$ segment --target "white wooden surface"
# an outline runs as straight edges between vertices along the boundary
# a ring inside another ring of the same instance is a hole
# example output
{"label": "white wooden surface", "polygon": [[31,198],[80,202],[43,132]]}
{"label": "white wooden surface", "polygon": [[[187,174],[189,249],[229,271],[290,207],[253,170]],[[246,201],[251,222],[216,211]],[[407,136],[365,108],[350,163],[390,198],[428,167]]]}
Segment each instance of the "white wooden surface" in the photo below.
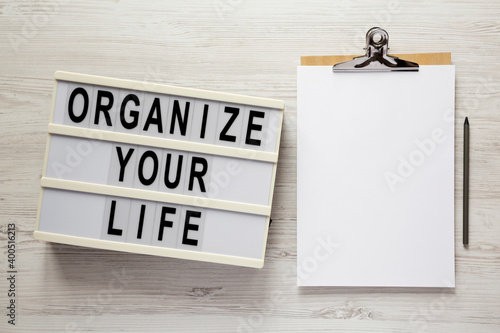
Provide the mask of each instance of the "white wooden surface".
{"label": "white wooden surface", "polygon": [[[2,140],[0,147],[0,240],[2,248],[0,263],[0,331],[41,332],[332,332],[500,332],[500,92],[500,2],[496,1],[282,1],[215,0],[203,1],[4,1],[0,3],[0,121]],[[279,165],[265,267],[260,270],[75,247],[34,241],[33,235],[55,70],[62,70],[282,99],[286,101],[286,107]],[[392,53],[451,51],[456,70],[456,288],[452,290],[396,288],[295,288],[296,240],[296,69],[301,55],[358,54],[364,45],[364,34],[372,25],[388,29]],[[462,122],[467,114],[471,123],[470,248],[465,250],[461,244]],[[6,232],[8,223],[16,223],[18,233],[17,326],[7,325]]]}

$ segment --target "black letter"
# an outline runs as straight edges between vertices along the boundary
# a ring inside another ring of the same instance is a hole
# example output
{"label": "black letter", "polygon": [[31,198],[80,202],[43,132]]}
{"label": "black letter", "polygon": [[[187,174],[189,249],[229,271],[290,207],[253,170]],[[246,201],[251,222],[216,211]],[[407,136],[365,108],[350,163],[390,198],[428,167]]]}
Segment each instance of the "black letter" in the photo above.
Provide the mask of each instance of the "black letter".
{"label": "black letter", "polygon": [[184,117],[183,119],[180,112],[181,112],[178,100],[174,100],[172,116],[171,120],[170,133],[171,134],[175,133],[174,132],[175,126],[175,119],[177,119],[181,133],[182,137],[186,135],[187,123],[189,112],[189,110],[190,102],[186,102],[185,106]]}
{"label": "black letter", "polygon": [[181,171],[183,160],[183,155],[179,155],[178,160],[176,173],[176,177],[174,181],[175,182],[170,182],[168,177],[169,175],[171,163],[171,157],[172,157],[171,153],[168,153],[167,156],[166,163],[166,167],[164,177],[164,182],[166,186],[170,189],[174,189],[178,186],[180,181]]}
{"label": "black letter", "polygon": [[133,119],[131,122],[127,122],[125,118],[125,110],[126,106],[129,101],[133,101],[136,107],[140,105],[140,104],[139,100],[137,96],[133,94],[128,94],[123,100],[121,104],[120,111],[120,120],[123,127],[127,129],[132,129],[136,127],[138,123],[138,120],[139,112],[131,109],[130,114]]}
{"label": "black letter", "polygon": [[245,143],[247,144],[259,146],[261,145],[261,140],[255,139],[251,139],[251,132],[252,130],[261,131],[262,129],[262,125],[256,124],[253,123],[253,118],[255,117],[260,118],[264,118],[265,114],[264,112],[251,110],[249,116],[248,124]]}
{"label": "black letter", "polygon": [[[204,182],[202,178],[206,173],[208,168],[208,164],[206,159],[201,157],[195,157],[195,155],[192,159],[190,174],[189,187],[188,187],[191,192],[193,189],[194,178],[196,177],[198,180],[200,187],[201,192],[206,192]],[[195,170],[198,163],[202,165],[202,170],[198,171]]]}
{"label": "black letter", "polygon": [[[85,118],[88,111],[89,98],[87,93],[85,89],[80,87],[79,87],[72,91],[69,99],[68,110],[69,116],[72,121],[76,123],[78,123],[82,122]],[[84,104],[82,112],[80,116],[75,116],[73,108],[74,100],[78,94],[82,95],[84,102]]]}
{"label": "black letter", "polygon": [[[113,95],[111,92],[102,90],[98,90],[96,104],[96,111],[95,115],[94,124],[98,125],[99,123],[99,116],[100,112],[103,112],[106,122],[107,126],[112,126],[111,117],[110,119],[109,111],[112,107],[113,103],[114,100]],[[108,104],[103,106],[102,102],[102,98],[104,97],[108,98]]]}
{"label": "black letter", "polygon": [[141,207],[140,217],[139,222],[137,234],[137,238],[140,239],[141,239],[142,235],[143,224],[144,222],[144,217],[145,213],[146,205],[142,204]]}
{"label": "black letter", "polygon": [[188,231],[191,230],[198,231],[199,227],[198,225],[192,224],[189,223],[190,218],[193,217],[200,218],[201,216],[201,212],[188,210],[187,209],[186,214],[183,235],[182,244],[197,246],[198,242],[198,240],[192,239],[187,238],[188,234]]}
{"label": "black letter", "polygon": [[173,225],[173,221],[167,221],[165,220],[166,214],[175,214],[176,212],[176,208],[170,207],[165,207],[163,206],[162,208],[160,226],[159,225],[158,241],[162,241],[163,239],[163,232],[165,227],[169,227],[170,229]]}
{"label": "black letter", "polygon": [[110,216],[108,224],[108,228],[107,233],[110,235],[114,235],[121,236],[122,234],[122,230],[118,229],[114,229],[113,226],[115,212],[116,202],[115,200],[112,200],[111,205]]}
{"label": "black letter", "polygon": [[209,105],[205,103],[204,108],[202,122],[201,132],[200,134],[200,138],[205,138],[206,124],[207,120],[208,112]]}
{"label": "black letter", "polygon": [[132,155],[134,151],[133,147],[132,149],[131,147],[124,159],[123,156],[121,147],[117,146],[116,147],[116,148],[120,165],[120,168],[119,181],[122,182],[124,177],[125,168]]}
{"label": "black letter", "polygon": [[[155,180],[157,175],[158,167],[158,159],[156,154],[152,151],[148,150],[141,157],[139,163],[139,167],[138,174],[141,184],[148,186],[152,184]],[[143,174],[143,170],[145,161],[148,157],[152,158],[153,162],[153,171],[149,179],[146,179]]]}
{"label": "black letter", "polygon": [[230,118],[221,132],[219,138],[220,140],[232,142],[236,142],[236,137],[232,135],[227,135],[227,132],[234,122],[239,113],[239,109],[238,108],[230,107],[226,106],[224,112],[232,114]]}
{"label": "black letter", "polygon": [[[152,106],[149,113],[143,130],[146,131],[148,130],[150,124],[154,124],[157,125],[159,133],[163,133],[161,114],[161,110],[160,101],[158,97],[156,97],[153,102]],[[153,117],[155,112],[158,115],[155,117]]]}

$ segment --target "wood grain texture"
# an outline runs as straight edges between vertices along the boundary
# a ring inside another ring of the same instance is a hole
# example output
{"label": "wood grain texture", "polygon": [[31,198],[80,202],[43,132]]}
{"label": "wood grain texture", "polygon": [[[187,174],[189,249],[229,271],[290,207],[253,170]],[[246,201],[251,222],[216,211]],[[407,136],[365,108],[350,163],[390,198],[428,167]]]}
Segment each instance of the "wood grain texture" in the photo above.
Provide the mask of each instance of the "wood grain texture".
{"label": "wood grain texture", "polygon": [[[2,137],[0,148],[0,243],[2,250],[0,261],[0,331],[37,332],[465,332],[500,332],[500,96],[500,22],[500,2],[494,0],[392,1],[284,1],[245,0],[173,1],[10,1],[0,0],[0,125]],[[258,96],[285,100],[286,107],[265,267],[261,270],[99,250],[35,241],[32,236],[35,223],[46,137],[52,97],[53,79],[55,70],[60,70]],[[300,64],[300,57],[318,54],[361,54],[366,31],[372,26],[380,26],[390,33],[390,53],[451,52],[456,71],[456,286],[454,290],[398,288],[296,288],[296,66]],[[4,316],[7,299],[6,266],[6,225],[16,223],[18,234],[17,326],[11,327]],[[470,183],[470,246],[465,250],[461,244],[462,124],[466,114],[471,122]]]}

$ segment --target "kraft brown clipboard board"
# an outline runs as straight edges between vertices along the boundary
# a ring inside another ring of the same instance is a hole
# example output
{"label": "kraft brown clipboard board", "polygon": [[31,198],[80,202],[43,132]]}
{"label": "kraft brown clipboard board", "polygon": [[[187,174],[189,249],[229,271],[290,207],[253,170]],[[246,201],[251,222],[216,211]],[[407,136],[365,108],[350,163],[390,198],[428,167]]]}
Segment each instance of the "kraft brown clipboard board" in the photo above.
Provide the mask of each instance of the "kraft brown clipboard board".
{"label": "kraft brown clipboard board", "polygon": [[[451,65],[451,53],[443,52],[445,53],[425,53],[403,54],[391,54],[391,56],[399,57],[408,61],[415,62],[421,65]],[[355,55],[333,55],[329,56],[301,56],[301,66],[332,66],[338,63],[351,60],[355,57],[358,57]]]}

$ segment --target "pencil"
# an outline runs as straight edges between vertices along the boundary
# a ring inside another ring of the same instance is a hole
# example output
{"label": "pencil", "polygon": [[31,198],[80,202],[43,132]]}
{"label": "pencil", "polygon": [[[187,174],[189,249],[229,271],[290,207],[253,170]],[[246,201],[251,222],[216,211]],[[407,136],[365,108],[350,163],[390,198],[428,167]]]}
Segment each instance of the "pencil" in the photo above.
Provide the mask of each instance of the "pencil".
{"label": "pencil", "polygon": [[464,123],[464,142],[463,165],[463,245],[468,246],[469,240],[469,122],[467,116]]}

